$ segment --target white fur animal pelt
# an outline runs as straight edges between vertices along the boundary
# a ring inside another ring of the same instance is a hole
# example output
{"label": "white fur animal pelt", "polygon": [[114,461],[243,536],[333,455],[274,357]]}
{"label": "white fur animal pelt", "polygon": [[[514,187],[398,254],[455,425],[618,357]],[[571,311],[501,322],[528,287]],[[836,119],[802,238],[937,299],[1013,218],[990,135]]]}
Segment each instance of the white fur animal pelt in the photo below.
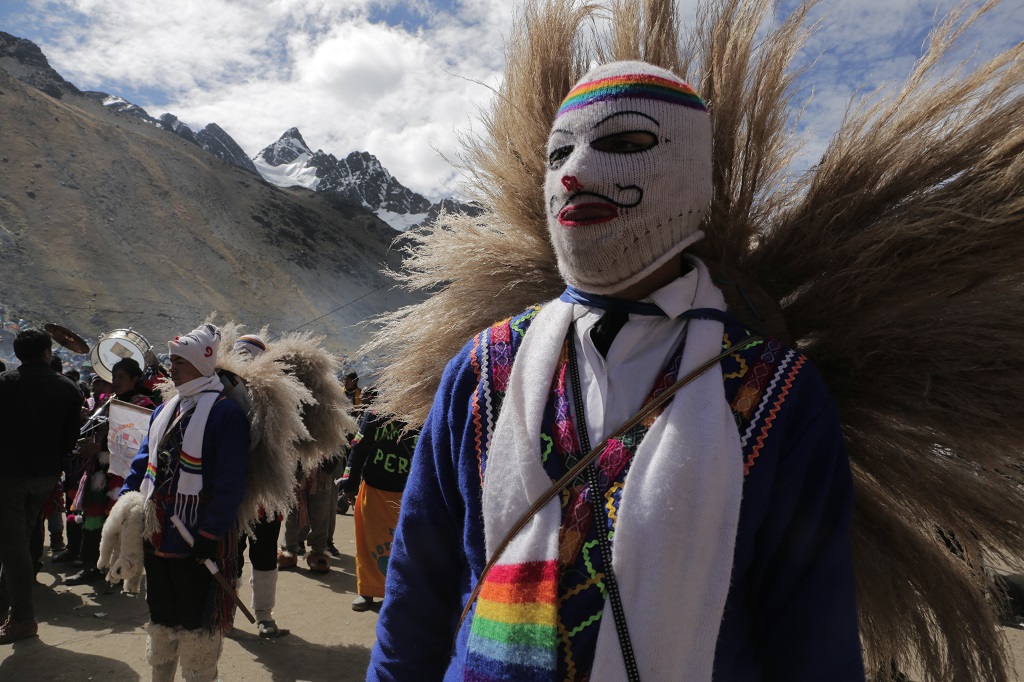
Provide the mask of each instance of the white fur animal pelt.
{"label": "white fur animal pelt", "polygon": [[121,496],[113,507],[108,518],[103,527],[100,546],[100,556],[96,566],[101,569],[108,569],[107,580],[112,584],[123,581],[123,591],[128,594],[139,594],[144,567],[143,562],[144,555],[143,542],[146,524],[144,507],[145,503],[141,493],[133,491]]}

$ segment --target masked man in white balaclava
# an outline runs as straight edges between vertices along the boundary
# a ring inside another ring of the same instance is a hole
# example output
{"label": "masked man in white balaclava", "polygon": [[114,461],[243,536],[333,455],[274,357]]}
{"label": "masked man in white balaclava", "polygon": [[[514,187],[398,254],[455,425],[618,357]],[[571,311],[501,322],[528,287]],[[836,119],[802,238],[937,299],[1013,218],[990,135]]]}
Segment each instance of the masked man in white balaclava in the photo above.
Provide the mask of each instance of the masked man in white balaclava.
{"label": "masked man in white balaclava", "polygon": [[[374,680],[863,680],[848,532],[852,501],[851,478],[836,412],[817,373],[805,357],[771,338],[759,339],[730,314],[704,263],[684,251],[703,236],[700,227],[713,193],[711,123],[705,101],[686,83],[668,71],[641,62],[617,62],[593,68],[568,94],[557,113],[549,138],[545,196],[550,238],[567,288],[560,298],[492,326],[471,340],[448,365],[417,449],[389,562],[387,587],[368,679]],[[623,432],[618,429],[680,378],[693,376],[671,399]],[[577,474],[565,475],[606,438],[601,454]],[[552,486],[560,491],[531,510]]]}
{"label": "masked man in white balaclava", "polygon": [[[121,492],[139,491],[151,507],[146,531],[156,530],[145,542],[145,565],[150,622],[147,652],[155,681],[173,681],[179,660],[185,680],[216,680],[223,635],[231,626],[234,606],[231,598],[213,578],[204,561],[213,560],[223,575],[234,576],[238,537],[236,518],[243,495],[250,440],[247,416],[237,404],[224,396],[222,384],[215,370],[221,334],[215,326],[206,323],[190,333],[168,341],[171,378],[178,392],[153,413],[148,431]],[[191,547],[171,521],[176,516],[195,541]]]}

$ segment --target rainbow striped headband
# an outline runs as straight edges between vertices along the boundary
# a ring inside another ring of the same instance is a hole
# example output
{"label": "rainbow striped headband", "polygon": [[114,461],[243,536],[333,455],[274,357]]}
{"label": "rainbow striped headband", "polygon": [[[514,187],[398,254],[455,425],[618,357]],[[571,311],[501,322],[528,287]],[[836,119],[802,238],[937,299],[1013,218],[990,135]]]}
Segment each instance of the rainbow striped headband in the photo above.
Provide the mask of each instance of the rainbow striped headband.
{"label": "rainbow striped headband", "polygon": [[569,112],[597,102],[625,99],[640,99],[660,101],[677,104],[707,112],[706,103],[686,82],[672,80],[649,74],[625,74],[579,84],[569,92],[559,109],[555,119]]}

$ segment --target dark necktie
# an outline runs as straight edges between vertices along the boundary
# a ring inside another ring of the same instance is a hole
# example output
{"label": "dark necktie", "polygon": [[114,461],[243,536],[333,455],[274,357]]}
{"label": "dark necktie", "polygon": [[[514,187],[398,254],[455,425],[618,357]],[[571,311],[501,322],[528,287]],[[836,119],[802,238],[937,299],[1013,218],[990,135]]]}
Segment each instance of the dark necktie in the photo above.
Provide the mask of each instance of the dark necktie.
{"label": "dark necktie", "polygon": [[607,357],[608,351],[615,337],[629,318],[629,314],[626,310],[612,308],[606,311],[590,330],[591,339],[598,351],[603,357]]}

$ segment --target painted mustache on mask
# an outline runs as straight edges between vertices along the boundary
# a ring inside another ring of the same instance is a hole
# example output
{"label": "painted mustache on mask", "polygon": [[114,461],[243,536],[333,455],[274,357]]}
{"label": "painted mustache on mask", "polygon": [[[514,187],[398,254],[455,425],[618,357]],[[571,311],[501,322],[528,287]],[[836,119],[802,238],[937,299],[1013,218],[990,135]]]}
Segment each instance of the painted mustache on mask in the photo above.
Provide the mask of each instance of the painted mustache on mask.
{"label": "painted mustache on mask", "polygon": [[[624,192],[634,193],[635,201],[618,201],[610,197],[596,192],[586,191],[576,192],[567,198],[558,212],[557,219],[560,224],[567,227],[574,227],[598,224],[612,220],[619,216],[619,209],[626,209],[634,207],[641,203],[643,196],[643,189],[638,186],[626,186],[616,185],[616,188]],[[588,197],[594,197],[599,201],[585,201],[581,203],[572,203],[576,200]],[[555,209],[556,197],[551,197],[550,208],[553,214]]]}

